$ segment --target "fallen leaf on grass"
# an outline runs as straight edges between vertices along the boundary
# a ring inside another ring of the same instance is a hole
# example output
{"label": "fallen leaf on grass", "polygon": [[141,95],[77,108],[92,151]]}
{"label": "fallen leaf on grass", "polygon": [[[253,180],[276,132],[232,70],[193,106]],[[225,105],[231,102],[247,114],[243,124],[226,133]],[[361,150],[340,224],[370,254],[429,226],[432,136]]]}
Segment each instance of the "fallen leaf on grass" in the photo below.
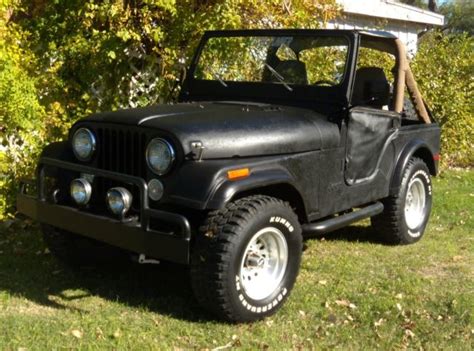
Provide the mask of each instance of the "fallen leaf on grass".
{"label": "fallen leaf on grass", "polygon": [[118,329],[113,333],[112,337],[116,339],[121,337],[121,333],[120,329]]}
{"label": "fallen leaf on grass", "polygon": [[343,306],[348,307],[352,309],[355,309],[356,307],[356,305],[347,300],[343,299],[344,300],[336,300],[335,303],[339,306]]}
{"label": "fallen leaf on grass", "polygon": [[321,285],[327,285],[327,281],[325,280],[320,280],[317,282]]}
{"label": "fallen leaf on grass", "polygon": [[102,339],[104,338],[104,334],[100,327],[97,327],[96,330],[96,339]]}
{"label": "fallen leaf on grass", "polygon": [[407,330],[411,330],[415,328],[415,322],[412,321],[408,319],[406,319],[404,323],[402,325],[403,328]]}
{"label": "fallen leaf on grass", "polygon": [[395,298],[400,299],[404,298],[403,297],[403,295],[404,294],[400,293],[396,295]]}
{"label": "fallen leaf on grass", "polygon": [[217,347],[212,349],[212,351],[217,351],[227,349],[232,347],[234,343],[230,342],[225,345]]}
{"label": "fallen leaf on grass", "polygon": [[381,326],[385,321],[385,319],[381,318],[379,320],[374,322],[374,326],[377,327]]}
{"label": "fallen leaf on grass", "polygon": [[237,335],[232,335],[233,348],[234,347],[240,347],[241,345],[240,339],[239,339]]}
{"label": "fallen leaf on grass", "polygon": [[83,332],[77,329],[75,329],[71,331],[71,333],[75,338],[79,339],[83,337]]}
{"label": "fallen leaf on grass", "polygon": [[160,324],[160,322],[154,317],[152,317],[152,321],[154,322],[155,326],[159,326]]}

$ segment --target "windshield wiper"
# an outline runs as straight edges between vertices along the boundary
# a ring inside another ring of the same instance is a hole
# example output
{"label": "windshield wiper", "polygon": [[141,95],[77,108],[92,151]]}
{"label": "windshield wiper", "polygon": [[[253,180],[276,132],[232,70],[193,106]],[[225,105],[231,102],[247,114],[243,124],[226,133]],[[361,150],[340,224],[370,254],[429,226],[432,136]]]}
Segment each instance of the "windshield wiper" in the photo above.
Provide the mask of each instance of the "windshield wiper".
{"label": "windshield wiper", "polygon": [[267,63],[265,62],[264,64],[269,70],[282,84],[285,88],[291,92],[293,90],[285,81],[284,77],[280,74],[271,66]]}
{"label": "windshield wiper", "polygon": [[228,87],[227,83],[211,68],[209,66],[209,70],[215,80],[216,79],[220,84],[226,88]]}

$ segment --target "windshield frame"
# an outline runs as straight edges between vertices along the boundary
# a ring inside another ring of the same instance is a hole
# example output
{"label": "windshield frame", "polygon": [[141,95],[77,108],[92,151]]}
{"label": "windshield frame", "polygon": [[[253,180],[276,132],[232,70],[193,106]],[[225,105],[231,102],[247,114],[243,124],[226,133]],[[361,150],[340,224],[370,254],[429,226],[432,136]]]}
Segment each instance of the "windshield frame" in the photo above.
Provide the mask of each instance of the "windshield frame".
{"label": "windshield frame", "polygon": [[[237,30],[209,31],[205,32],[196,51],[186,76],[180,96],[180,101],[199,100],[241,100],[270,102],[274,101],[281,101],[309,104],[321,102],[343,104],[347,104],[349,97],[349,84],[352,78],[353,67],[355,60],[355,44],[357,35],[354,31],[344,30],[298,29],[273,29],[271,30]],[[210,38],[219,37],[239,37],[242,36],[252,37],[297,36],[315,37],[320,36],[329,37],[334,36],[346,38],[348,47],[344,74],[340,83],[335,86],[309,86],[290,84],[292,91],[286,89],[280,84],[265,82],[249,82],[225,81],[227,87],[223,87],[219,80],[204,80],[195,78],[195,72],[204,47]]]}

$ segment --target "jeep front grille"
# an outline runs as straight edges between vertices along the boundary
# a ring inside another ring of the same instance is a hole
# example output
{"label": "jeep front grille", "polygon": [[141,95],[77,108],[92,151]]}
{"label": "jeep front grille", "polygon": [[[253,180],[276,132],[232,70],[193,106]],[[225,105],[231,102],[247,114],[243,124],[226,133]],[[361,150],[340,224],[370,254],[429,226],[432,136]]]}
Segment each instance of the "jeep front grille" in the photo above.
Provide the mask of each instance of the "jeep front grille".
{"label": "jeep front grille", "polygon": [[145,154],[147,139],[146,134],[142,131],[135,128],[117,126],[111,127],[100,127],[96,129],[98,144],[97,167],[103,169],[120,173],[143,177],[147,173]]}

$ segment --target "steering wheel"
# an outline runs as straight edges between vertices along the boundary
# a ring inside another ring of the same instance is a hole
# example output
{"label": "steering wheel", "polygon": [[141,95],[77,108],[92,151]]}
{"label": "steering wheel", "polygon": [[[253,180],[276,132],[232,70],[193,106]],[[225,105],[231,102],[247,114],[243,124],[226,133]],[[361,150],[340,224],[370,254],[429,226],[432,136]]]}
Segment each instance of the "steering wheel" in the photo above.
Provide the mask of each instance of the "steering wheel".
{"label": "steering wheel", "polygon": [[321,80],[319,80],[313,83],[312,85],[326,85],[333,86],[337,85],[337,83],[329,80],[323,79]]}

